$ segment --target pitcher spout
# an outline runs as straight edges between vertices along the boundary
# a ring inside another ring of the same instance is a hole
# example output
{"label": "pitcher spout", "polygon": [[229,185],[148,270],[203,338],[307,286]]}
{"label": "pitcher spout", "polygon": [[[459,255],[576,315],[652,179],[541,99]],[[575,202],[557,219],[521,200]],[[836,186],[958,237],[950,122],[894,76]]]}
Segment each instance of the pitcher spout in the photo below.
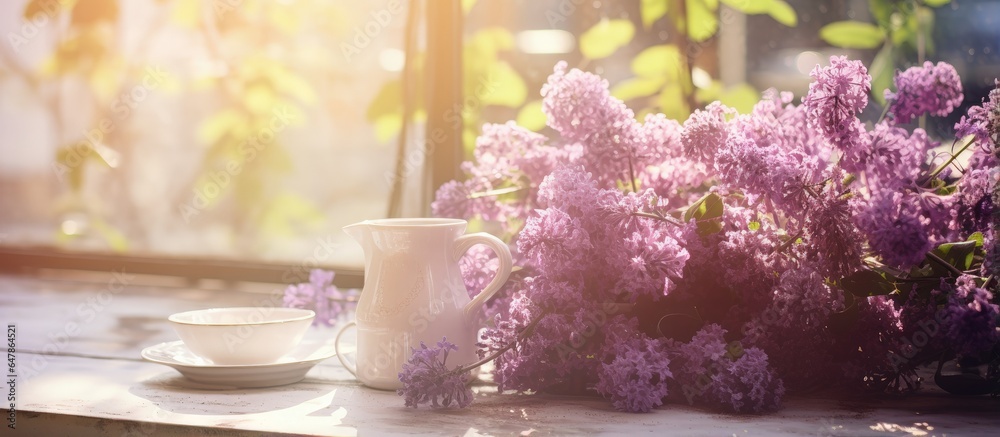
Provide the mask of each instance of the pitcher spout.
{"label": "pitcher spout", "polygon": [[345,226],[342,228],[344,232],[353,238],[358,244],[367,249],[367,238],[370,234],[369,225],[369,221],[364,221]]}

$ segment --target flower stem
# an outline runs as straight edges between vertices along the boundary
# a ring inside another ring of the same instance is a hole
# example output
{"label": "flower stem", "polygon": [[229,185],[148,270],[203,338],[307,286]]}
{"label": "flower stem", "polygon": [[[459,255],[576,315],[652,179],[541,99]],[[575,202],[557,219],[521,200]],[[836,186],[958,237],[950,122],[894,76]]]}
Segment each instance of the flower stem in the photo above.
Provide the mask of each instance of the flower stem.
{"label": "flower stem", "polygon": [[502,188],[479,192],[472,193],[468,195],[468,199],[474,199],[486,197],[497,196],[505,194],[508,194],[524,190],[527,187],[519,186],[513,186],[509,187]]}
{"label": "flower stem", "polygon": [[461,374],[475,369],[495,359],[516,345],[519,341],[525,339],[541,319],[545,317],[547,313],[543,312],[522,329],[514,339],[502,347],[491,354],[471,364],[459,367],[448,373],[455,374]]}
{"label": "flower stem", "polygon": [[885,104],[883,109],[879,117],[875,123],[876,125],[882,122],[885,118],[891,105],[889,104],[891,103],[887,101]]}
{"label": "flower stem", "polygon": [[684,225],[682,223],[678,222],[673,219],[669,217],[657,214],[649,213],[640,211],[632,212],[632,215],[642,217],[657,219],[676,226],[681,227]]}
{"label": "flower stem", "polygon": [[801,238],[804,233],[804,229],[800,229],[798,232],[786,241],[774,249],[774,253],[778,253],[782,252],[796,242],[800,238]]}
{"label": "flower stem", "polygon": [[928,259],[944,267],[951,272],[957,276],[961,276],[965,273],[963,272],[943,259],[931,252],[929,252],[925,255]]}
{"label": "flower stem", "polygon": [[935,179],[937,175],[941,173],[944,169],[951,165],[957,157],[966,151],[973,143],[974,137],[970,137],[968,141],[964,144],[958,152],[952,154],[950,158],[944,163],[939,166],[930,174],[926,183],[928,184]]}
{"label": "flower stem", "polygon": [[633,193],[637,193],[637,189],[635,183],[635,178],[634,167],[631,153],[630,152],[628,158],[629,170],[629,174],[631,189]]}

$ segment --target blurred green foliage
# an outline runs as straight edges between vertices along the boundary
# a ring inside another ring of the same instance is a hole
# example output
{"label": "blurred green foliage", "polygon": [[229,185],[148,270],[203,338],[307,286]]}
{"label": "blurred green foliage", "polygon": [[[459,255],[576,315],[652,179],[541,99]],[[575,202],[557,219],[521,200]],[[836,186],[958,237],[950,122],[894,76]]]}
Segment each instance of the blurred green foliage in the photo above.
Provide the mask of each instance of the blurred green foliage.
{"label": "blurred green foliage", "polygon": [[[48,106],[62,143],[56,154],[55,172],[68,188],[67,197],[57,202],[57,214],[87,217],[86,231],[102,235],[110,250],[123,251],[130,247],[130,238],[143,235],[141,221],[120,212],[132,208],[126,195],[102,195],[103,206],[86,197],[87,169],[95,164],[113,168],[107,175],[127,195],[131,173],[129,157],[136,141],[144,141],[128,130],[129,115],[138,102],[122,106],[121,99],[145,81],[149,48],[167,26],[191,39],[205,41],[205,50],[222,70],[171,75],[158,85],[155,93],[177,93],[203,100],[211,112],[197,126],[197,139],[204,147],[197,176],[187,184],[173,211],[190,226],[197,226],[193,217],[211,216],[200,224],[223,222],[230,226],[236,248],[261,249],[274,240],[323,223],[324,216],[311,201],[282,187],[281,178],[293,171],[292,159],[280,133],[285,127],[304,124],[308,109],[317,104],[318,96],[304,73],[321,71],[298,42],[304,37],[314,37],[318,26],[322,32],[336,32],[343,11],[322,1],[306,5],[260,0],[209,2],[198,0],[156,0],[155,23],[142,31],[135,50],[126,53],[121,22],[122,0],[81,0],[69,1],[29,0],[22,17],[52,24],[56,36],[47,60],[35,70],[25,73],[27,82],[56,90]],[[93,113],[86,126],[96,127],[108,119],[113,128],[99,137],[73,134],[66,129],[64,117]],[[89,101],[67,101],[62,89],[83,82]],[[61,243],[85,235],[59,227],[56,239]],[[191,192],[200,202],[193,205]],[[276,124],[277,113],[285,121]]]}
{"label": "blurred green foliage", "polygon": [[853,20],[840,21],[828,24],[819,30],[819,37],[831,45],[843,48],[868,49],[880,48],[869,68],[869,73],[872,77],[872,97],[884,105],[885,99],[882,91],[891,87],[896,65],[906,64],[908,60],[915,59],[918,63],[923,61],[926,56],[934,53],[932,33],[934,25],[934,14],[933,9],[947,4],[952,0],[869,0],[869,9],[875,21],[875,24]]}
{"label": "blurred green foliage", "polygon": [[[637,34],[651,35],[661,29],[654,29],[663,19],[680,42],[644,47],[629,63],[633,77],[614,84],[611,91],[614,96],[629,103],[641,119],[646,112],[660,112],[680,121],[685,120],[695,106],[718,100],[742,111],[749,110],[758,99],[758,92],[746,83],[727,87],[717,80],[702,88],[695,88],[692,79],[692,64],[695,56],[709,40],[717,34],[720,17],[720,0],[641,0],[639,4],[640,16],[637,23],[625,18],[601,18],[576,36],[581,68],[611,57],[626,47],[637,44]],[[474,30],[464,41],[463,60],[466,104],[470,95],[476,104],[463,106],[463,143],[469,157],[484,121],[483,112],[490,105],[517,109],[516,121],[520,126],[537,131],[545,129],[545,116],[541,110],[541,99],[526,100],[528,93],[523,77],[505,60],[514,55],[514,37],[508,29],[495,27]],[[368,106],[367,115],[380,141],[387,141],[395,137],[403,123],[402,104],[403,92],[401,80],[393,80],[384,84],[380,93]],[[725,4],[742,14],[767,14],[783,25],[795,26],[798,18],[793,10],[784,0],[721,0]],[[422,96],[422,52],[415,56],[416,96]],[[413,121],[420,122],[426,118],[426,112],[416,110]],[[477,92],[484,82],[493,85],[488,93]],[[466,13],[475,1],[464,3]],[[422,102],[418,101],[415,106],[422,107]]]}

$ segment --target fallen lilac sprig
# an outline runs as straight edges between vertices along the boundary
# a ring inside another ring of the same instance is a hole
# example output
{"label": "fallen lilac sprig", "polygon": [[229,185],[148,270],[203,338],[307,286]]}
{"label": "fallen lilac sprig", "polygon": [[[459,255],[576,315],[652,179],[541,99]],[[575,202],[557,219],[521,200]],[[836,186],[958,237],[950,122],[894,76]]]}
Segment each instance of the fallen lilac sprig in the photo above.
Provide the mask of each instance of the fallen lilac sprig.
{"label": "fallen lilac sprig", "polygon": [[412,348],[412,355],[399,374],[399,379],[405,386],[396,392],[405,398],[405,406],[417,408],[421,404],[430,403],[433,408],[444,407],[450,407],[453,403],[459,408],[463,408],[471,404],[473,392],[466,384],[466,378],[461,366],[457,366],[454,370],[449,370],[446,365],[449,351],[458,350],[457,346],[443,337],[436,347],[429,348],[422,341],[419,349]]}
{"label": "fallen lilac sprig", "polygon": [[453,403],[457,408],[465,408],[471,404],[473,394],[466,382],[468,372],[492,361],[511,348],[526,335],[531,333],[533,328],[544,315],[544,313],[526,326],[513,341],[476,362],[464,366],[459,365],[449,370],[446,363],[449,352],[459,348],[445,337],[434,347],[429,348],[422,341],[419,349],[411,348],[412,355],[399,374],[399,379],[405,387],[397,390],[397,394],[405,398],[405,406],[417,408],[421,404],[430,403],[432,408],[451,407]]}

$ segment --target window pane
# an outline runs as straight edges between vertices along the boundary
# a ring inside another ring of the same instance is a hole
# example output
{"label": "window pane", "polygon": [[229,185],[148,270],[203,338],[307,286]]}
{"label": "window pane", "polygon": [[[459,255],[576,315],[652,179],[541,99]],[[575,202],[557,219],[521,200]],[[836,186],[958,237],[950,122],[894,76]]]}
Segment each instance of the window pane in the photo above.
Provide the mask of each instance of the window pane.
{"label": "window pane", "polygon": [[5,245],[56,245],[72,250],[227,257],[295,261],[334,242],[344,247],[320,262],[336,264],[357,254],[339,228],[352,222],[384,215],[390,186],[384,176],[393,166],[390,121],[369,117],[365,110],[383,84],[397,78],[402,64],[402,34],[406,5],[373,7],[362,3],[319,1],[151,1],[80,0],[72,10],[56,1],[4,2],[0,27],[5,37],[0,78],[0,121],[2,128],[0,171],[0,231]]}

